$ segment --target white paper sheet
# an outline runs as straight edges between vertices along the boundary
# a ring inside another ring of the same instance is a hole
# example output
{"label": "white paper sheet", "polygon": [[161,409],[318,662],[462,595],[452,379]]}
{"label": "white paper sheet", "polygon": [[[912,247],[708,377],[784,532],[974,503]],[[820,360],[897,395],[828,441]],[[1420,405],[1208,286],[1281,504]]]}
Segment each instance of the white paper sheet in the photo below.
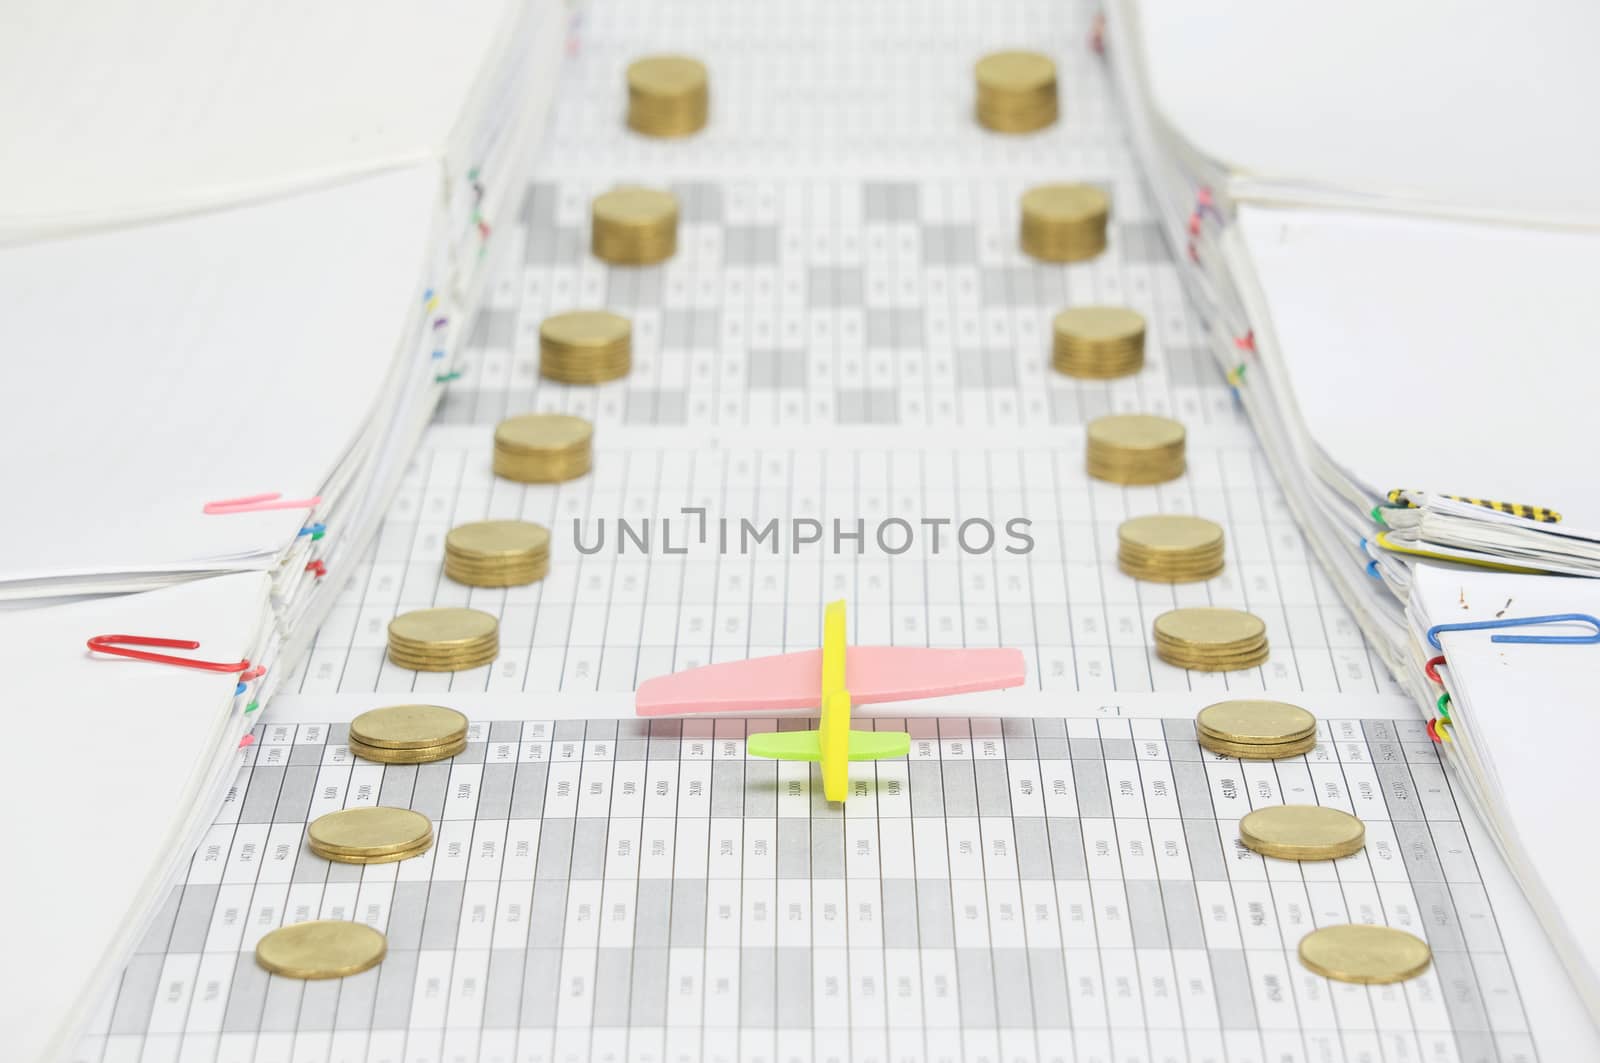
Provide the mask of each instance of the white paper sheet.
{"label": "white paper sheet", "polygon": [[1227,171],[1231,198],[1281,204],[1333,204],[1590,227],[1600,226],[1600,140],[1586,135],[1600,83],[1590,46],[1600,35],[1600,8],[1585,2],[1547,2],[1513,12],[1491,2],[1391,4],[1373,0],[1319,7],[1246,0],[1194,5],[1178,0],[1141,0],[1136,7],[1153,106],[1174,136]]}
{"label": "white paper sheet", "polygon": [[[196,639],[202,644],[196,652],[154,650],[216,661],[247,660],[261,647],[268,579],[262,574],[235,574],[131,596],[47,609],[0,613],[0,686],[16,737],[0,778],[0,796],[8,810],[7,842],[14,857],[0,881],[0,908],[11,914],[0,991],[0,1026],[7,1034],[6,1056],[22,1060],[54,1058],[73,1048],[72,1032],[107,987],[170,875],[196,841],[191,828],[215,796],[205,792],[219,757],[250,726],[234,696],[238,675],[93,655],[85,647],[89,637],[113,633]],[[70,765],[77,781],[62,786],[62,765]]]}
{"label": "white paper sheet", "polygon": [[0,525],[0,585],[13,580],[114,573],[267,568],[318,511],[301,509],[217,516],[201,512],[211,502],[272,491],[294,500],[317,496],[379,411],[376,400],[407,357],[427,273],[430,230],[439,192],[437,165],[430,163],[263,204],[149,226],[0,250],[0,286],[10,294],[9,341],[17,353],[1,403],[0,442],[8,456],[0,482],[19,516]]}
{"label": "white paper sheet", "polygon": [[481,147],[477,124],[502,86],[505,50],[521,45],[514,31],[528,5],[503,0],[462,6],[432,0],[368,1],[330,5],[304,0],[260,7],[173,0],[122,8],[90,2],[29,1],[8,11],[7,32],[0,36],[0,96],[15,103],[0,116],[0,142],[8,159],[40,162],[10,167],[0,183],[0,243],[110,223],[125,223],[261,199],[388,169],[449,159],[453,178],[486,160],[469,156]]}

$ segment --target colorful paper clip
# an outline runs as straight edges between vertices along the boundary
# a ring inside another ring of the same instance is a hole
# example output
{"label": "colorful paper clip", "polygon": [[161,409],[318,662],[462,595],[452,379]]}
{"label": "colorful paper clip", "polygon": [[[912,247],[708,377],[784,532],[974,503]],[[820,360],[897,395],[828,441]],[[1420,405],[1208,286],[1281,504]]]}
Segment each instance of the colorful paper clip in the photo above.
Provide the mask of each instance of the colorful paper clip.
{"label": "colorful paper clip", "polygon": [[273,492],[205,503],[203,513],[209,515],[229,515],[233,514],[277,510],[314,508],[322,502],[320,496],[297,500],[283,499],[281,493]]}
{"label": "colorful paper clip", "polygon": [[200,647],[199,641],[119,634],[98,635],[87,640],[88,649],[94,652],[214,672],[248,672],[252,667],[248,660],[233,662],[214,662],[126,648],[132,646],[145,646],[194,650]]}
{"label": "colorful paper clip", "polygon": [[1594,629],[1592,634],[1579,636],[1493,635],[1489,641],[1502,644],[1529,644],[1572,645],[1600,643],[1600,619],[1588,614],[1569,613],[1517,618],[1509,618],[1475,622],[1435,625],[1427,630],[1427,640],[1436,649],[1442,649],[1438,633],[1450,631],[1482,630],[1573,622],[1586,624]]}
{"label": "colorful paper clip", "polygon": [[912,647],[847,647],[846,606],[841,599],[825,606],[823,649],[705,666],[644,681],[636,693],[636,712],[645,716],[695,712],[780,710],[820,706],[821,720],[819,730],[750,735],[746,751],[756,757],[821,762],[824,794],[829,801],[844,801],[848,792],[848,761],[901,757],[909,751],[909,734],[850,730],[851,705],[949,695],[1018,686],[1025,680],[1025,661],[1016,649],[951,649]]}

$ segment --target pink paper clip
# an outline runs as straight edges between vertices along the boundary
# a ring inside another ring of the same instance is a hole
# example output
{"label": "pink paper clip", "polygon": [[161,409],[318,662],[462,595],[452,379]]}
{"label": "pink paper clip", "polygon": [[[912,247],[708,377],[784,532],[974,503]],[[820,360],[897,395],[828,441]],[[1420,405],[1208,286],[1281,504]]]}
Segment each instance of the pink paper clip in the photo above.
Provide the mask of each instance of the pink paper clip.
{"label": "pink paper clip", "polygon": [[1256,347],[1252,329],[1243,335],[1234,339],[1235,346],[1240,350],[1252,353],[1256,353]]}
{"label": "pink paper clip", "polygon": [[273,492],[211,502],[204,504],[203,513],[209,515],[226,515],[274,510],[301,509],[312,509],[321,503],[320,496],[297,500],[283,499],[281,493]]}
{"label": "pink paper clip", "polygon": [[239,740],[238,749],[244,749],[250,747],[255,743],[255,736],[252,734],[247,734]]}

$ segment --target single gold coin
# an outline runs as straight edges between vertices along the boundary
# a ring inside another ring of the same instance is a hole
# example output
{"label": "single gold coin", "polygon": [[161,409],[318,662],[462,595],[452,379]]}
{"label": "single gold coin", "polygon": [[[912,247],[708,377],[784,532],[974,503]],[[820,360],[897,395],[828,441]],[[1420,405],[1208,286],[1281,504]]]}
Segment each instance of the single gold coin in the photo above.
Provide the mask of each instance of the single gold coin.
{"label": "single gold coin", "polygon": [[1253,645],[1266,636],[1266,626],[1257,616],[1240,610],[1212,607],[1188,607],[1161,613],[1154,621],[1154,631],[1157,639],[1166,639],[1178,645],[1209,650]]}
{"label": "single gold coin", "polygon": [[464,738],[453,743],[412,749],[393,749],[368,745],[352,738],[346,742],[353,755],[373,762],[389,764],[414,764],[429,763],[454,757],[465,750],[467,742]]}
{"label": "single gold coin", "polygon": [[357,715],[349,725],[349,738],[367,745],[396,750],[416,749],[441,746],[465,740],[469,721],[465,715],[453,709],[435,705],[405,704],[372,709]]}
{"label": "single gold coin", "polygon": [[592,466],[593,426],[583,418],[561,414],[525,414],[503,420],[497,425],[494,437],[493,471],[499,476],[524,483],[547,483],[564,482],[586,474]]}
{"label": "single gold coin", "polygon": [[1196,716],[1197,731],[1227,742],[1246,744],[1261,744],[1295,742],[1315,733],[1316,719],[1312,713],[1298,706],[1280,701],[1261,699],[1236,699],[1205,706]]}
{"label": "single gold coin", "polygon": [[664,261],[675,253],[679,211],[676,197],[663,190],[628,186],[611,190],[596,197],[591,206],[591,250],[596,257],[615,265],[646,265]]}
{"label": "single gold coin", "polygon": [[1093,186],[1081,184],[1052,184],[1029,189],[1022,197],[1020,239],[1022,250],[1033,257],[1049,262],[1073,262],[1093,258],[1105,249],[1110,202],[1105,193]]}
{"label": "single gold coin", "polygon": [[540,330],[540,374],[545,378],[569,384],[592,384],[614,380],[627,375],[631,367],[631,322],[626,318],[604,310],[579,310],[550,316],[542,322]]}
{"label": "single gold coin", "polygon": [[642,58],[630,64],[626,73],[628,96],[627,125],[636,132],[659,137],[677,137],[692,134],[705,126],[709,112],[709,79],[706,67],[698,60],[682,55],[657,55]]}
{"label": "single gold coin", "polygon": [[975,66],[977,88],[975,114],[981,125],[998,132],[1029,132],[1048,126],[1058,120],[1059,110],[1056,67],[1053,61],[1043,54],[1026,51],[1001,51],[984,56]]}
{"label": "single gold coin", "polygon": [[1054,319],[1052,365],[1058,372],[1078,378],[1106,379],[1129,375],[1139,371],[1144,365],[1146,324],[1142,314],[1125,307],[1097,306],[1080,306],[1061,311]]}
{"label": "single gold coin", "polygon": [[548,572],[550,538],[548,530],[532,521],[496,520],[463,524],[451,530],[446,537],[444,570],[449,578],[468,585],[494,587],[522,585],[542,579]]}
{"label": "single gold coin", "polygon": [[318,920],[280,927],[261,938],[255,952],[257,963],[271,973],[287,977],[308,980],[336,978],[357,974],[376,966],[386,955],[386,939],[382,933],[364,924],[344,921]]}
{"label": "single gold coin", "polygon": [[412,810],[382,806],[366,806],[335,811],[319,817],[308,826],[308,842],[323,854],[334,853],[352,856],[373,857],[410,851],[431,843],[432,827],[428,817]]}
{"label": "single gold coin", "polygon": [[1389,984],[1407,980],[1424,972],[1431,963],[1431,950],[1425,941],[1405,931],[1389,927],[1354,924],[1328,926],[1314,931],[1301,940],[1298,952],[1302,964],[1312,972],[1337,981],[1358,984]]}
{"label": "single gold coin", "polygon": [[1245,846],[1265,856],[1281,859],[1301,861],[1338,859],[1358,851],[1364,846],[1364,825],[1360,819],[1338,809],[1314,805],[1281,805],[1257,809],[1243,817],[1239,824],[1240,839]]}

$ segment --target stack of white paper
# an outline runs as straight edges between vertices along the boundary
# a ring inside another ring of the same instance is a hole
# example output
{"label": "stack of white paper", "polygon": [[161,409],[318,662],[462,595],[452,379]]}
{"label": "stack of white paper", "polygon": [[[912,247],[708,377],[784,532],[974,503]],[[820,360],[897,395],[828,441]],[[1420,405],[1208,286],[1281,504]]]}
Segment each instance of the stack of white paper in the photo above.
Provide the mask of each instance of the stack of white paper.
{"label": "stack of white paper", "polygon": [[[19,1059],[53,1058],[68,1049],[93,993],[81,973],[119,970],[177,855],[189,853],[219,802],[239,738],[332,606],[333,588],[369,542],[438,398],[486,277],[496,224],[522,186],[558,70],[566,12],[558,0],[505,0],[464,8],[427,0],[243,7],[168,0],[124,14],[88,4],[37,4],[0,39],[0,83],[7,99],[38,101],[0,114],[0,143],[13,161],[0,178],[0,275],[13,357],[0,429],[0,491],[14,503],[0,529],[0,619],[9,652],[0,677],[8,704],[69,712],[97,735],[74,740],[74,758],[91,757],[101,793],[69,795],[51,807],[48,838],[22,838],[22,852],[80,846],[87,864],[43,881],[8,883],[8,898],[50,942],[15,942],[32,964],[61,963],[6,993],[5,1029],[24,1031]],[[84,640],[99,633],[199,640],[199,658],[250,663],[226,674],[90,656]],[[45,758],[6,774],[13,797],[54,789]],[[141,748],[129,753],[127,727],[100,728],[95,719],[133,709]]]}
{"label": "stack of white paper", "polygon": [[[1600,276],[1600,140],[1579,135],[1600,85],[1588,44],[1600,35],[1600,7],[1546,4],[1515,20],[1488,6],[1401,9],[1365,2],[1317,11],[1243,0],[1198,8],[1165,0],[1120,0],[1109,7],[1107,41],[1115,77],[1169,237],[1191,263],[1192,292],[1208,319],[1210,347],[1260,434],[1290,507],[1347,603],[1395,673],[1407,680],[1431,716],[1440,690],[1423,675],[1414,624],[1446,622],[1443,600],[1468,587],[1450,621],[1490,608],[1525,617],[1533,600],[1591,586],[1544,574],[1600,575],[1600,481],[1592,472],[1591,424],[1600,368],[1591,354],[1595,278]],[[1560,911],[1550,899],[1587,886],[1589,869],[1531,842],[1541,812],[1523,798],[1564,768],[1539,771],[1529,757],[1496,758],[1502,731],[1520,726],[1544,656],[1497,657],[1502,682],[1485,682],[1469,694],[1472,724],[1456,727],[1451,757],[1543,913]],[[1595,958],[1568,947],[1567,960],[1597,1015]],[[1543,743],[1545,756],[1586,756],[1583,744]],[[1556,914],[1546,922],[1557,939],[1571,930]],[[1505,594],[1471,583],[1506,579]]]}
{"label": "stack of white paper", "polygon": [[[1600,673],[1600,642],[1529,643],[1505,640],[1527,637],[1583,640],[1598,633],[1589,622],[1560,621],[1530,626],[1438,631],[1436,648],[1428,636],[1433,627],[1580,613],[1600,617],[1600,583],[1585,579],[1540,577],[1424,566],[1419,567],[1409,601],[1414,653],[1407,677],[1420,696],[1435,699],[1446,693],[1437,727],[1446,761],[1458,768],[1470,794],[1593,1012],[1600,1015],[1600,909],[1593,904],[1593,884],[1600,875],[1600,857],[1585,840],[1585,814],[1571,783],[1584,766],[1566,757],[1589,758],[1600,741],[1600,718],[1593,712],[1595,676]],[[1425,670],[1428,660],[1444,658],[1433,670],[1442,682],[1435,683]]]}

